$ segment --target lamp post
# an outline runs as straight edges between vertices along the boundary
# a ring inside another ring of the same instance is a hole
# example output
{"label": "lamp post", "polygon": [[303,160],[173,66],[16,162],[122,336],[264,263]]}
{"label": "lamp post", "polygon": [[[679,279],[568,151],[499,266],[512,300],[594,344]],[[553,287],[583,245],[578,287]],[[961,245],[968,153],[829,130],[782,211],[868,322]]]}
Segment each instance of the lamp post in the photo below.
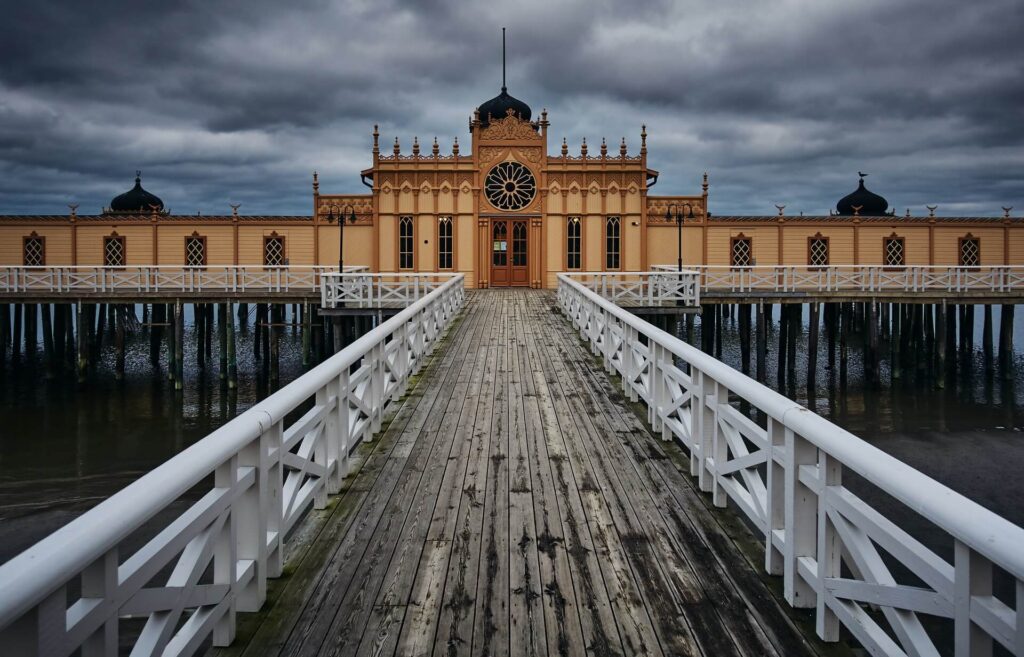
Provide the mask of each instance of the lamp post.
{"label": "lamp post", "polygon": [[666,221],[675,221],[677,225],[677,242],[678,246],[677,267],[677,272],[682,272],[682,229],[684,218],[692,219],[694,216],[691,204],[677,204],[673,203],[668,206],[665,217]]}
{"label": "lamp post", "polygon": [[350,216],[346,218],[348,222],[355,223],[357,220],[354,210],[354,206],[350,204],[343,204],[340,208],[339,214],[335,217],[334,210],[340,206],[330,206],[329,213],[326,219],[330,224],[337,220],[339,224],[339,274],[343,273],[343,262],[344,226],[346,222],[345,211],[350,210]]}

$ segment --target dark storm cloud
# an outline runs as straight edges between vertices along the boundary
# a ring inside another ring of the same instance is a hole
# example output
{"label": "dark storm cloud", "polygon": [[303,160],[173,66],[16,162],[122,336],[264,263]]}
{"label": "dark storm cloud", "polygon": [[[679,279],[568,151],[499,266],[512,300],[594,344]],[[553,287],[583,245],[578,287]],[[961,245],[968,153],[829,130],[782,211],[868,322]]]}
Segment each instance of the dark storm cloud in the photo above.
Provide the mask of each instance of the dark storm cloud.
{"label": "dark storm cloud", "polygon": [[766,3],[747,0],[714,3],[521,0],[499,6],[452,0],[329,2],[6,2],[0,37],[0,213],[61,212],[72,201],[93,213],[128,186],[135,168],[143,168],[146,184],[176,212],[225,212],[236,201],[249,213],[309,213],[311,170],[321,170],[324,191],[363,192],[357,172],[369,165],[370,130],[380,122],[383,149],[398,135],[406,151],[417,134],[426,148],[436,134],[446,150],[456,135],[467,141],[466,122],[473,109],[500,88],[500,25],[509,26],[509,90],[535,109],[549,108],[553,152],[564,134],[576,153],[584,136],[596,147],[603,135],[614,145],[623,135],[635,152],[641,122],[649,125],[649,165],[662,171],[657,193],[693,193],[704,169],[712,174],[712,211],[719,213],[774,213],[773,203],[787,203],[787,212],[822,213],[855,185],[856,170],[871,171],[870,185],[900,209],[940,203],[940,214],[997,213],[1001,204],[1024,208],[1024,126],[1018,116],[1024,101],[1021,3],[1001,0],[966,3],[937,0]]}

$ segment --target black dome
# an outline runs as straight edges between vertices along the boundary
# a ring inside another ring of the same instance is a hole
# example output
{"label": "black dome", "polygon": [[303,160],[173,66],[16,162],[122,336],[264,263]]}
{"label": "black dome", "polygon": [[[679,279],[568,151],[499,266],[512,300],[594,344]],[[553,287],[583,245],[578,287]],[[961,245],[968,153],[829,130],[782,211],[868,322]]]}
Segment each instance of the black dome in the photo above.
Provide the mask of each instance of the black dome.
{"label": "black dome", "polygon": [[158,197],[142,189],[140,173],[136,175],[134,188],[115,197],[110,204],[110,211],[115,212],[150,213],[154,211],[161,212],[164,207],[162,200]]}
{"label": "black dome", "polygon": [[888,203],[886,199],[866,189],[862,173],[857,190],[839,200],[836,207],[839,215],[844,216],[851,216],[855,214],[854,207],[858,208],[856,214],[863,216],[880,216],[885,215],[888,208]]}
{"label": "black dome", "polygon": [[491,119],[502,119],[506,117],[509,110],[513,110],[513,114],[523,121],[529,121],[531,117],[531,109],[527,104],[509,95],[504,85],[500,94],[480,105],[479,110],[480,123],[484,127],[488,126]]}

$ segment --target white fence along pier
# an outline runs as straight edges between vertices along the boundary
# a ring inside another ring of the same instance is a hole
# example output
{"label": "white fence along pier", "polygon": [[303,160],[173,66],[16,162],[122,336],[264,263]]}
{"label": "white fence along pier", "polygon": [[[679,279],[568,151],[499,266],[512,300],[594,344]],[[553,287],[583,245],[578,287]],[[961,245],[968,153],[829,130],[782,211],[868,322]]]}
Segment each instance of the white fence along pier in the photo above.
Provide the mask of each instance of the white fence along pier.
{"label": "white fence along pier", "polygon": [[[1024,530],[1016,526],[812,412],[612,303],[568,275],[559,275],[559,305],[609,371],[619,373],[626,396],[647,405],[649,423],[664,439],[677,441],[689,451],[692,474],[718,507],[733,502],[764,540],[764,565],[769,574],[783,576],[785,600],[794,606],[815,609],[817,635],[826,641],[837,641],[842,625],[873,655],[939,655],[935,633],[951,630],[956,656],[990,655],[996,642],[1014,655],[1024,655]],[[845,472],[856,473],[865,482],[937,528],[951,548],[952,560],[946,560],[842,484]],[[767,420],[756,423],[733,403],[744,399]],[[997,595],[993,584],[996,573],[1004,573],[1012,591]]]}
{"label": "white fence along pier", "polygon": [[[212,637],[213,645],[224,646],[233,641],[236,612],[258,610],[265,600],[267,579],[280,576],[285,540],[309,508],[324,508],[329,495],[338,492],[349,467],[352,449],[378,432],[387,406],[401,395],[464,302],[463,276],[457,274],[323,363],[0,567],[0,653],[7,655],[114,655],[127,644],[135,655],[190,655]],[[146,619],[138,636],[127,636],[120,621],[126,618]],[[296,421],[286,425],[286,416],[309,407]]]}

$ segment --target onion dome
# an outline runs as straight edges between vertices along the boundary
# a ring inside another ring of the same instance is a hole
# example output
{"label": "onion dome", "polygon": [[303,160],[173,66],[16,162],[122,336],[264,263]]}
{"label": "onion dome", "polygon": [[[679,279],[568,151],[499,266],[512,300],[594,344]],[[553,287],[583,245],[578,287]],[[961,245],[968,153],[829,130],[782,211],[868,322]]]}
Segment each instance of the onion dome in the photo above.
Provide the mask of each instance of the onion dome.
{"label": "onion dome", "polygon": [[522,121],[529,121],[531,117],[531,109],[527,104],[509,95],[505,86],[502,86],[501,93],[497,96],[481,104],[478,110],[481,126],[486,128],[492,119],[504,119],[508,114],[509,110]]}
{"label": "onion dome", "polygon": [[865,216],[881,216],[886,214],[889,205],[885,198],[870,191],[864,186],[864,178],[867,174],[858,172],[860,178],[857,190],[839,200],[837,204],[837,211],[840,216],[850,216],[854,215]]}
{"label": "onion dome", "polygon": [[110,212],[135,213],[145,213],[160,212],[164,209],[163,201],[158,197],[144,190],[141,185],[141,172],[137,172],[134,188],[115,197],[110,204]]}

